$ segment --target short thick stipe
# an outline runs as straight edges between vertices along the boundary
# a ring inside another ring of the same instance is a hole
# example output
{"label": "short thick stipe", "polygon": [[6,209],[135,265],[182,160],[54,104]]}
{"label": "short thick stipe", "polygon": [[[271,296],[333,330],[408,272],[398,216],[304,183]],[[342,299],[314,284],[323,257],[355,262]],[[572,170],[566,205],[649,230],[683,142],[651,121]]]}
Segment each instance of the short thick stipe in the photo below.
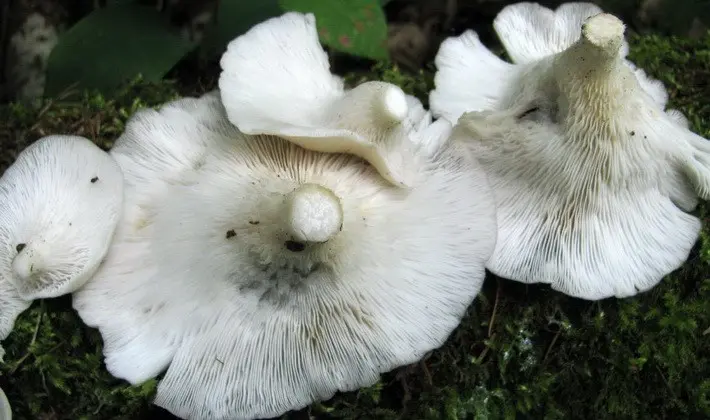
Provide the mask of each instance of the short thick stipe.
{"label": "short thick stipe", "polygon": [[287,227],[295,241],[306,243],[320,243],[328,241],[340,231],[343,221],[343,212],[340,200],[330,189],[314,184],[305,184],[292,191],[286,198],[285,215]]}

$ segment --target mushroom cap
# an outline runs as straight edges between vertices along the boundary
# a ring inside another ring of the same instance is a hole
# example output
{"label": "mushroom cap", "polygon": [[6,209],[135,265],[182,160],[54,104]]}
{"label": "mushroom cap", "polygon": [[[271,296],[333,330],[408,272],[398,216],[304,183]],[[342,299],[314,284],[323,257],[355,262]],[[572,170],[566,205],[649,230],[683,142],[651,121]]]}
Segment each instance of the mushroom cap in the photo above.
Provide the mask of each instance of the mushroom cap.
{"label": "mushroom cap", "polygon": [[[624,24],[609,14],[597,14],[581,23],[577,40],[565,50],[521,64],[507,64],[485,49],[471,33],[449,41],[437,63],[446,66],[436,79],[443,86],[458,85],[450,99],[437,83],[438,97],[432,93],[432,105],[438,113],[454,119],[461,112],[453,137],[465,143],[487,171],[496,198],[499,230],[496,251],[486,267],[496,274],[516,281],[550,283],[553,288],[573,296],[593,300],[612,296],[627,297],[649,289],[684,262],[699,233],[700,221],[690,214],[699,199],[710,197],[710,143],[690,131],[684,117],[677,111],[664,112],[662,102],[646,90],[647,86],[624,58]],[[501,74],[504,80],[496,86],[479,84]],[[510,56],[526,57],[518,52]]]}
{"label": "mushroom cap", "polygon": [[0,387],[0,420],[12,420],[12,412],[10,404],[8,398],[4,392]]}
{"label": "mushroom cap", "polygon": [[[415,361],[444,342],[478,292],[485,276],[484,265],[494,249],[496,232],[493,198],[481,168],[457,142],[440,142],[437,150],[424,160],[422,182],[413,189],[401,189],[385,181],[367,161],[350,154],[315,152],[273,135],[243,135],[229,121],[216,96],[174,103],[157,110],[142,110],[132,118],[111,152],[126,176],[125,212],[106,260],[92,281],[74,295],[74,305],[84,322],[99,329],[103,337],[106,366],[112,374],[136,385],[168,369],[158,388],[155,403],[183,418],[245,419],[273,417],[335,394],[375,383],[381,373]],[[327,222],[329,234],[306,243],[293,236],[290,214],[312,214],[288,204],[293,190],[317,195],[327,215],[342,212],[342,225],[335,234]],[[447,133],[440,125],[431,134]],[[184,106],[197,103],[201,112]]]}
{"label": "mushroom cap", "polygon": [[350,90],[345,90],[342,79],[330,73],[328,57],[319,42],[314,15],[290,12],[259,24],[231,42],[221,59],[222,72],[219,81],[222,98],[229,120],[242,132],[248,134],[267,134],[279,136],[307,149],[329,153],[350,153],[367,160],[390,182],[401,187],[411,187],[419,181],[415,162],[419,157],[412,135],[413,126],[420,121],[412,121],[414,115],[425,116],[410,108],[410,98],[396,85],[377,81],[364,83]]}
{"label": "mushroom cap", "polygon": [[48,136],[37,141],[21,152],[14,163],[6,170],[0,179],[0,240],[0,340],[5,339],[11,331],[18,315],[29,307],[33,299],[50,298],[73,292],[87,281],[96,269],[106,253],[119,217],[123,196],[123,181],[120,169],[110,156],[85,138],[72,136]]}
{"label": "mushroom cap", "polygon": [[0,209],[0,282],[10,282],[23,300],[55,297],[72,292],[83,285],[95,271],[106,253],[120,215],[123,196],[123,178],[120,168],[112,158],[89,140],[82,137],[57,135],[42,138],[22,151],[15,162],[0,178],[0,202],[5,204]]}

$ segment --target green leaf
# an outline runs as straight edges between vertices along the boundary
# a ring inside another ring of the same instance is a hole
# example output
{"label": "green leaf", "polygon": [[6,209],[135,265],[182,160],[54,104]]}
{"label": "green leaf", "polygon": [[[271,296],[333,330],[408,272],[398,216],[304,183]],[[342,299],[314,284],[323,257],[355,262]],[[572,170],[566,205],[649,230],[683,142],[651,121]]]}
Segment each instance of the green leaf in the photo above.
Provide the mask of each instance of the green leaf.
{"label": "green leaf", "polygon": [[280,15],[282,12],[277,0],[260,0],[254,1],[232,0],[221,0],[218,7],[216,24],[212,26],[205,36],[204,47],[207,54],[215,54],[219,55],[223,54],[228,43],[235,38],[243,34],[253,26],[269,18]]}
{"label": "green leaf", "polygon": [[283,10],[315,14],[320,38],[322,43],[336,50],[359,56],[377,60],[389,60],[387,45],[387,25],[383,11],[378,0],[279,0]]}
{"label": "green leaf", "polygon": [[144,80],[153,82],[159,80],[195,46],[182,38],[171,28],[166,18],[152,7],[135,4],[122,4],[94,11],[63,34],[50,56],[48,64],[45,96],[57,95],[70,86],[76,83],[79,89],[96,89],[103,92],[110,90],[140,74]]}

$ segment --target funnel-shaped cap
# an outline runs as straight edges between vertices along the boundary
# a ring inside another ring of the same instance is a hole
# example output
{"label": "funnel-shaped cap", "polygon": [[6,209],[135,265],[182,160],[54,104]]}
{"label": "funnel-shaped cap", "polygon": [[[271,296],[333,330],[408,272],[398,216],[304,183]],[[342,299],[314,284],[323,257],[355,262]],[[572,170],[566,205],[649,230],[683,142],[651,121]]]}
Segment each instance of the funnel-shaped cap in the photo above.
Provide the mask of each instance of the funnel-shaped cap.
{"label": "funnel-shaped cap", "polygon": [[242,133],[276,135],[307,149],[320,152],[353,154],[366,160],[375,167],[382,177],[398,187],[410,187],[417,182],[418,166],[414,151],[419,143],[414,137],[418,121],[412,121],[415,114],[425,117],[410,105],[407,95],[397,86],[382,82],[368,82],[346,91],[341,79],[330,73],[328,59],[319,42],[314,15],[290,12],[257,25],[245,34],[232,41],[221,60],[222,73],[219,82],[222,99],[229,119]]}
{"label": "funnel-shaped cap", "polygon": [[[211,98],[170,103],[158,111],[143,109],[132,118],[111,152],[125,173],[127,211],[100,271],[74,297],[74,306],[86,324],[101,330],[107,370],[113,375],[137,385],[163,372],[154,402],[179,418],[221,420],[274,418],[345,391],[372,385],[386,372],[421,359],[428,352],[443,345],[481,287],[496,238],[495,205],[485,175],[477,162],[456,143],[437,143],[450,130],[446,124],[430,125],[433,144],[422,140],[423,148],[440,147],[422,167],[421,183],[407,192],[385,181],[374,168],[353,155],[318,153],[273,136],[249,136],[239,132],[226,118],[219,102]],[[426,120],[426,112],[410,102],[408,107]],[[399,119],[395,111],[388,118]]]}
{"label": "funnel-shaped cap", "polygon": [[[437,95],[430,97],[441,114],[459,116],[450,142],[465,144],[485,169],[496,198],[498,235],[495,252],[486,266],[495,275],[527,283],[548,283],[565,294],[589,300],[631,296],[649,290],[685,261],[702,227],[699,219],[691,214],[700,199],[710,197],[710,146],[708,140],[689,132],[686,119],[676,111],[664,112],[665,96],[659,84],[649,83],[642,71],[625,61],[624,25],[618,18],[600,12],[581,20],[577,19],[593,9],[583,7],[563,21],[561,10],[554,14],[520,4],[498,19],[497,30],[506,29],[508,48],[528,48],[511,55],[516,64],[496,62],[478,41],[464,35],[442,47],[437,76]],[[540,29],[530,42],[511,38],[526,22]],[[466,98],[457,87],[467,79],[479,92]],[[557,22],[564,31],[546,30],[538,22]],[[483,79],[495,75],[498,85],[476,82]],[[578,21],[574,38],[568,32],[572,21]],[[466,56],[466,63],[456,61]]]}

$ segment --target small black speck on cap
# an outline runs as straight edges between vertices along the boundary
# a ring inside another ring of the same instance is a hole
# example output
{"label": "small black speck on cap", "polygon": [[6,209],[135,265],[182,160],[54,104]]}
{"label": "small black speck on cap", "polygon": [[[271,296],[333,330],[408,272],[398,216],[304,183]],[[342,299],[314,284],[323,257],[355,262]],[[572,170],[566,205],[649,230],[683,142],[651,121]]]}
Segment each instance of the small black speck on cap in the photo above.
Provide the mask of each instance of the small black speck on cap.
{"label": "small black speck on cap", "polygon": [[26,246],[26,244],[24,243],[20,243],[16,246],[16,250],[18,253],[22,251]]}
{"label": "small black speck on cap", "polygon": [[301,242],[291,240],[287,240],[284,244],[286,248],[287,249],[292,252],[300,252],[304,250],[305,248],[305,244]]}
{"label": "small black speck on cap", "polygon": [[91,178],[90,182],[92,183],[96,183],[99,179],[96,175],[95,177]]}
{"label": "small black speck on cap", "polygon": [[237,235],[234,229],[230,229],[232,230],[228,230],[225,235],[226,239],[229,239]]}

